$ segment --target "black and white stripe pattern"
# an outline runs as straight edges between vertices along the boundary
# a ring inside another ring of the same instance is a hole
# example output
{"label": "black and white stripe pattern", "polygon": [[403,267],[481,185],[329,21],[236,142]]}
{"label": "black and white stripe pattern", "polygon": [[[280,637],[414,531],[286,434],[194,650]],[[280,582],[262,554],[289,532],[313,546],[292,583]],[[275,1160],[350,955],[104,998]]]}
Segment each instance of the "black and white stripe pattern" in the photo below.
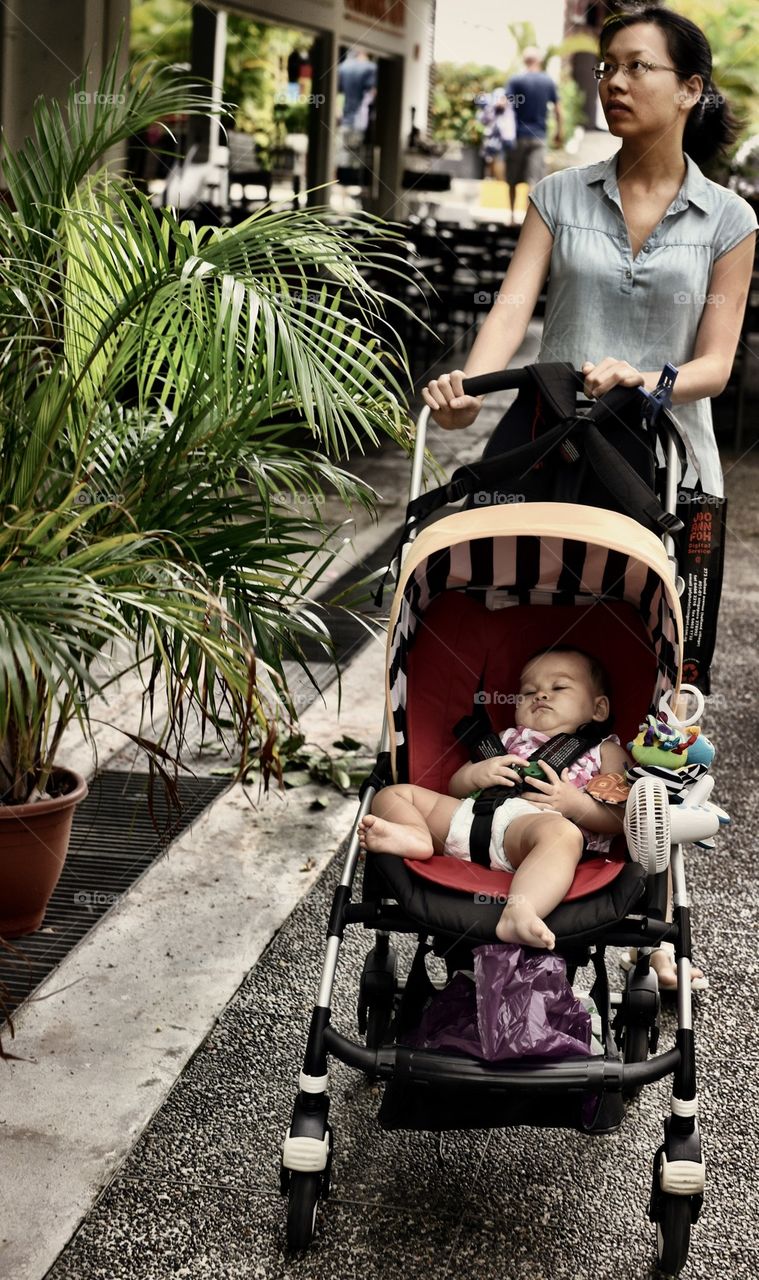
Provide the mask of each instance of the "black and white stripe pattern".
{"label": "black and white stripe pattern", "polygon": [[651,765],[644,766],[638,765],[628,767],[626,771],[626,778],[632,784],[640,778],[653,776],[662,780],[669,794],[671,802],[680,803],[684,798],[684,793],[688,791],[697,780],[709,772],[708,766],[704,764],[693,764],[684,766],[677,770]]}
{"label": "black and white stripe pattern", "polygon": [[676,684],[681,658],[680,620],[672,601],[672,592],[657,571],[633,553],[565,537],[543,537],[521,534],[517,535],[466,538],[432,552],[399,580],[399,607],[389,646],[389,686],[397,778],[407,777],[406,711],[408,655],[418,628],[432,600],[444,592],[462,592],[477,596],[489,607],[499,607],[497,597],[521,604],[591,605],[605,601],[626,601],[637,610],[646,626],[657,661],[657,676],[649,710],[655,711],[662,695]]}

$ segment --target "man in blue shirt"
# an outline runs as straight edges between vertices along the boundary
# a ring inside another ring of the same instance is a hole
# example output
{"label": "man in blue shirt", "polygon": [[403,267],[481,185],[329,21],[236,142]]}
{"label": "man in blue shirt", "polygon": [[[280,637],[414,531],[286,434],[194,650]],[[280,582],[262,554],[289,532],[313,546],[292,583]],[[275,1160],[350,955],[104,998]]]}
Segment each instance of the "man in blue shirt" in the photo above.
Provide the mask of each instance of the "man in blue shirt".
{"label": "man in blue shirt", "polygon": [[553,79],[542,70],[542,60],[538,48],[528,47],[523,52],[524,71],[512,77],[506,87],[506,95],[512,103],[516,119],[516,143],[506,155],[506,168],[512,222],[514,217],[517,184],[526,183],[530,191],[545,174],[546,125],[548,104],[553,104],[556,123],[556,145],[562,145],[562,121],[557,89]]}
{"label": "man in blue shirt", "polygon": [[337,160],[338,166],[355,167],[359,160],[359,153],[367,132],[371,105],[376,94],[377,68],[363,48],[353,47],[338,68],[338,91],[343,97],[340,124],[340,134],[341,144]]}
{"label": "man in blue shirt", "polygon": [[365,130],[366,123],[363,117],[366,112],[367,101],[373,94],[376,88],[377,76],[377,65],[370,61],[365,50],[359,48],[352,50],[338,67],[338,88],[343,97],[343,103],[341,124],[345,129]]}

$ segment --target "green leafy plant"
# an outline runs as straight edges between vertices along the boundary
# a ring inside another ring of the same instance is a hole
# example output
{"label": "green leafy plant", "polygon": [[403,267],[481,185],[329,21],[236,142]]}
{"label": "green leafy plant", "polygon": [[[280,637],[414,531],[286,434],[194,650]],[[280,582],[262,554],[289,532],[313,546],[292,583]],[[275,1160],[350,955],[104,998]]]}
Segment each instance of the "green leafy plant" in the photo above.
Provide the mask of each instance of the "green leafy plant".
{"label": "green leafy plant", "polygon": [[[233,110],[233,128],[253,135],[265,158],[270,148],[283,142],[279,125],[282,114],[280,108],[287,82],[287,58],[294,48],[308,45],[310,39],[299,29],[254,21],[243,15],[228,13],[226,27],[226,55],[224,71],[224,90],[227,97],[236,104]],[[166,67],[180,63],[189,63],[192,22],[191,7],[186,0],[140,0],[132,6],[130,28],[130,52],[135,63],[149,59],[154,66]],[[303,103],[296,117],[284,121],[287,132],[303,132],[303,118],[308,117],[308,103]]]}
{"label": "green leafy plant", "polygon": [[430,136],[438,142],[453,141],[465,144],[479,145],[484,135],[484,127],[477,117],[479,96],[503,87],[505,80],[504,72],[494,67],[480,66],[476,64],[458,64],[443,62],[435,64],[433,98],[430,119]]}
{"label": "green leafy plant", "polygon": [[756,6],[753,0],[672,0],[671,7],[692,21],[704,31],[711,47],[713,58],[713,78],[718,90],[726,95],[742,126],[740,134],[726,159],[711,164],[707,169],[708,175],[715,180],[723,182],[727,180],[731,159],[743,141],[750,135],[759,132],[759,65],[756,46]]}
{"label": "green leafy plant", "polygon": [[164,727],[135,737],[157,769],[178,758],[194,712],[207,732],[240,748],[242,770],[254,752],[268,773],[281,773],[277,749],[278,726],[294,717],[282,664],[289,656],[305,665],[304,638],[330,650],[329,634],[309,596],[332,552],[320,502],[327,491],[371,508],[374,494],[341,464],[349,450],[388,435],[406,444],[410,427],[403,408],[404,356],[382,342],[383,296],[366,284],[360,270],[373,257],[394,271],[383,226],[360,218],[341,228],[317,212],[264,210],[234,229],[199,228],[168,209],[157,211],[131,183],[103,168],[106,153],[162,116],[208,112],[206,93],[164,69],[118,80],[116,53],[93,96],[82,81],[72,86],[66,106],[38,101],[31,138],[19,151],[1,156],[10,202],[0,205],[0,747],[0,802],[13,803],[44,795],[64,729],[75,717],[89,734],[89,703],[125,669],[122,650],[142,676],[146,711],[165,710]]}
{"label": "green leafy plant", "polygon": [[[299,788],[313,782],[334,788],[344,795],[357,794],[360,786],[371,771],[377,755],[367,745],[347,736],[333,742],[330,749],[308,742],[302,733],[293,732],[281,741],[279,750],[284,786],[289,789]],[[248,784],[261,779],[260,762],[253,759],[243,772],[242,781]],[[232,776],[237,773],[237,766],[222,766],[211,770],[213,775]],[[315,807],[323,807],[329,802],[318,796],[313,803]]]}

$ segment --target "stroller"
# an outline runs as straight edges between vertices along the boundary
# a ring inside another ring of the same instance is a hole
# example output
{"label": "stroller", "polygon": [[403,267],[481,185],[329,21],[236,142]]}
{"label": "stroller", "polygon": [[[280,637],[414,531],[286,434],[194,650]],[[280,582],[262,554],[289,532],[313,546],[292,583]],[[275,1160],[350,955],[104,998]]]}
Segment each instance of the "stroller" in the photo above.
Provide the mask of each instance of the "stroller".
{"label": "stroller", "polygon": [[[704,1195],[704,1168],[699,1133],[691,1001],[691,935],[682,843],[710,840],[726,816],[708,802],[713,780],[706,775],[675,800],[658,776],[637,779],[627,801],[624,833],[605,855],[584,855],[566,898],[547,918],[571,983],[579,966],[593,965],[592,998],[600,1015],[603,1052],[592,1056],[487,1062],[462,1054],[411,1047],[412,1034],[435,991],[424,964],[429,951],[445,959],[448,976],[472,968],[472,948],[496,942],[495,929],[512,876],[471,862],[436,856],[421,862],[375,852],[365,858],[361,901],[352,901],[359,849],[355,828],[332,905],[324,964],[294,1110],[281,1155],[281,1189],[288,1197],[287,1239],[290,1250],[306,1249],[313,1236],[319,1199],[328,1196],[333,1149],[327,1091],[329,1054],[385,1084],[379,1119],[383,1127],[434,1131],[517,1126],[570,1127],[590,1135],[612,1133],[624,1120],[625,1103],[651,1082],[673,1076],[671,1107],[654,1161],[648,1215],[657,1228],[657,1259],[664,1272],[681,1272]],[[609,676],[616,731],[623,743],[635,736],[642,716],[680,688],[683,625],[675,560],[676,498],[681,450],[664,388],[656,402],[638,390],[625,393],[647,433],[655,418],[666,456],[664,505],[623,459],[606,471],[613,492],[572,501],[517,501],[507,478],[521,472],[545,459],[548,434],[573,462],[579,433],[590,440],[605,406],[598,401],[589,418],[558,405],[555,423],[534,440],[528,413],[526,440],[505,459],[491,449],[481,464],[461,469],[443,489],[419,496],[427,410],[419,419],[408,516],[388,630],[385,722],[379,758],[363,790],[356,822],[366,813],[379,786],[407,780],[444,793],[450,776],[470,757],[452,729],[478,703],[488,703],[498,732],[513,723],[513,708],[497,691],[516,687],[524,663],[535,650],[566,642],[602,660]],[[375,932],[374,944],[365,959],[358,992],[358,1027],[366,1043],[350,1040],[330,1023],[331,995],[344,929],[355,923]],[[674,944],[678,978],[675,1046],[657,1054],[660,998],[650,952],[666,939]],[[639,948],[614,1015],[605,959],[607,947]],[[531,370],[512,370],[464,382],[468,393],[535,385]],[[419,936],[409,973],[400,975],[392,933]],[[441,502],[469,496],[469,507],[417,527]],[[667,922],[668,868],[673,882],[674,920]],[[576,389],[582,378],[565,367],[560,380]],[[611,508],[638,503],[637,519]],[[493,478],[508,482],[494,497]],[[611,416],[621,423],[618,396]]]}

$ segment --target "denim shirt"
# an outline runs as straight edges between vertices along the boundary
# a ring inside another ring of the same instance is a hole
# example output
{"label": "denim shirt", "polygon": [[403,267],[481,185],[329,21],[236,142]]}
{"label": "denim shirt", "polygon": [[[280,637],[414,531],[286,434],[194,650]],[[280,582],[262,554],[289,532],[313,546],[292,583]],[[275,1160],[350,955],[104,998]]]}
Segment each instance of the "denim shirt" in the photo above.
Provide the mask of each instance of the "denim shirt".
{"label": "denim shirt", "polygon": [[[706,301],[714,262],[757,229],[757,219],[749,204],[735,193],[707,179],[689,156],[684,184],[634,260],[616,181],[617,154],[603,162],[564,170],[539,181],[530,198],[554,237],[540,360],[570,362],[578,369],[588,360],[595,364],[608,356],[625,360],[640,371],[659,371],[667,360],[677,367],[692,359],[698,328]],[[723,493],[721,465],[713,431],[710,399],[703,399],[675,407],[675,416],[689,438],[699,466],[704,490],[719,496]],[[696,476],[689,465],[683,483],[693,485]]]}

